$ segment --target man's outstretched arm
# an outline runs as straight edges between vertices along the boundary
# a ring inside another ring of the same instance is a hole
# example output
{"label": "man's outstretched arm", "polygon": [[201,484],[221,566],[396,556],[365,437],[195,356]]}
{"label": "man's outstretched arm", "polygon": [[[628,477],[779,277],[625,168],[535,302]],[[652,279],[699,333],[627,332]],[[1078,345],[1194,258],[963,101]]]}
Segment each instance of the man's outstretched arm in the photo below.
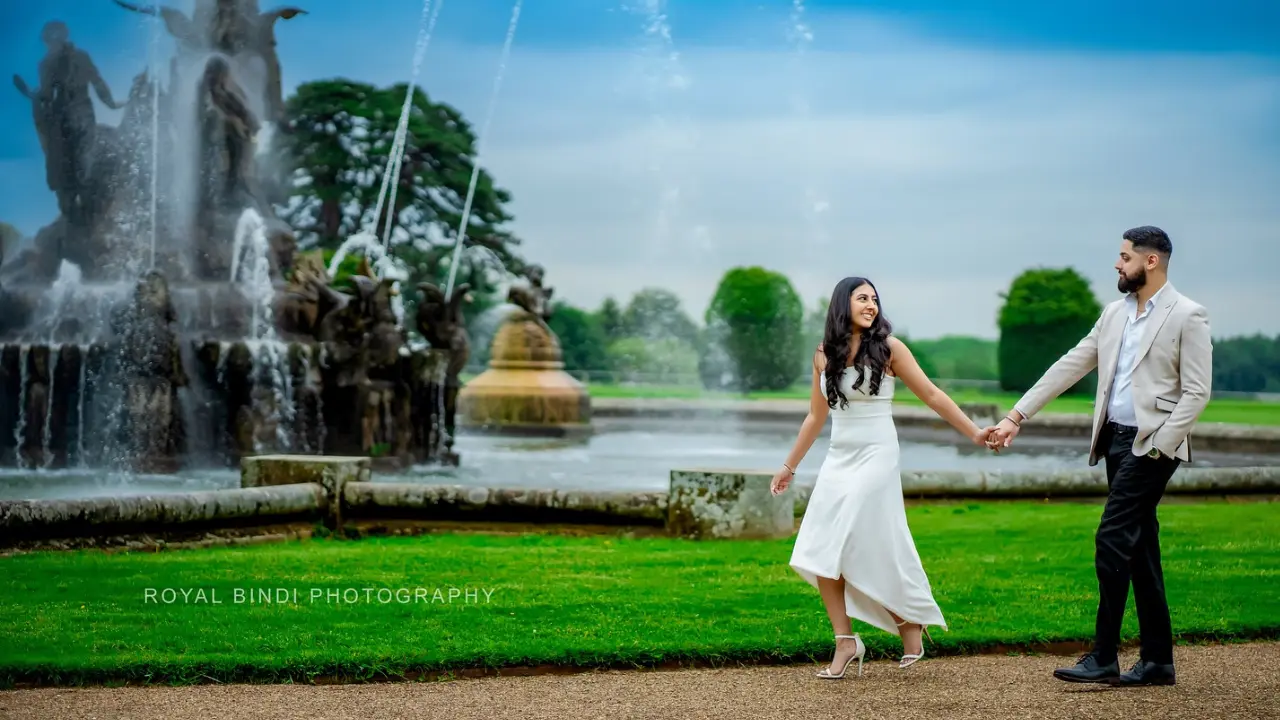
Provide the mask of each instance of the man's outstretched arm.
{"label": "man's outstretched arm", "polygon": [[1098,339],[1106,313],[1105,309],[1089,333],[1050,367],[1037,382],[1015,404],[1006,418],[1000,422],[994,434],[997,441],[1005,447],[1009,446],[1022,421],[1033,416],[1052,400],[1080,381],[1087,374],[1098,366]]}

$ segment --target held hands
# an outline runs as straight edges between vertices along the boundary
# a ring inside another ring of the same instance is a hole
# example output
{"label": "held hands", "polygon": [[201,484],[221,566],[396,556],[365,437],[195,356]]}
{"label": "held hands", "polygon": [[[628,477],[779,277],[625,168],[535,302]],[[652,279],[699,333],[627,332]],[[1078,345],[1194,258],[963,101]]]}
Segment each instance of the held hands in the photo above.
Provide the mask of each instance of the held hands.
{"label": "held hands", "polygon": [[991,449],[998,451],[993,444],[994,440],[992,438],[993,434],[997,426],[987,426],[989,427],[978,429],[970,439],[976,445],[981,446],[985,446]]}
{"label": "held hands", "polygon": [[988,447],[997,452],[1003,447],[1010,447],[1014,438],[1020,430],[1020,426],[1007,416],[993,427],[988,443]]}

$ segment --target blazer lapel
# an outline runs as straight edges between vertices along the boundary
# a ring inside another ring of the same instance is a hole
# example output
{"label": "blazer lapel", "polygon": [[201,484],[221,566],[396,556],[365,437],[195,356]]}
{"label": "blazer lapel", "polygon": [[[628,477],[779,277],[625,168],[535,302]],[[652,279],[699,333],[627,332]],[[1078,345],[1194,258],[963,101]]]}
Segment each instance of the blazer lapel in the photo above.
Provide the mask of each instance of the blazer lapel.
{"label": "blazer lapel", "polygon": [[1127,321],[1126,317],[1127,309],[1122,303],[1119,312],[1113,312],[1104,325],[1102,332],[1102,337],[1107,338],[1106,349],[1107,353],[1105,357],[1099,355],[1099,380],[1109,388],[1111,382],[1114,377],[1122,344],[1123,332]]}
{"label": "blazer lapel", "polygon": [[1152,316],[1147,322],[1139,351],[1135,360],[1135,366],[1141,362],[1154,343],[1155,337],[1169,316],[1179,296],[1171,284],[1167,284],[1163,291],[1158,305],[1152,309]]}

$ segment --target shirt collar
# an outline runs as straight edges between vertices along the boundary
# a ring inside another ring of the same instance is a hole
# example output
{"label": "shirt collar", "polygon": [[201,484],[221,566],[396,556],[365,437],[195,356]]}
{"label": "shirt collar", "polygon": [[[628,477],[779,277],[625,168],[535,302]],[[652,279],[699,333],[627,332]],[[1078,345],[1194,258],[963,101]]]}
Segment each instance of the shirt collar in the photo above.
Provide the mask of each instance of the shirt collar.
{"label": "shirt collar", "polygon": [[[1157,301],[1168,286],[1168,281],[1155,293],[1149,298],[1144,309],[1145,311],[1149,311],[1155,307]],[[1136,307],[1137,303],[1137,296],[1136,292],[1130,292],[1126,299],[1131,307]]]}

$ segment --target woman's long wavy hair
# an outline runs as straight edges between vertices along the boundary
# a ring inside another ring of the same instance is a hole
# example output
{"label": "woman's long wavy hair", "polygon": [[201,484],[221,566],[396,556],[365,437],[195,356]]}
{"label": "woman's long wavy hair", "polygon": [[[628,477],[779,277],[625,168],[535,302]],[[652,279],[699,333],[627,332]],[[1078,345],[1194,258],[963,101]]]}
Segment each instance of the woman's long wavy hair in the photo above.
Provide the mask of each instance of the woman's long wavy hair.
{"label": "woman's long wavy hair", "polygon": [[857,392],[866,378],[866,370],[870,370],[869,395],[878,395],[882,379],[890,359],[889,337],[892,331],[892,325],[883,313],[883,306],[878,303],[880,311],[870,327],[861,331],[861,340],[856,354],[849,365],[850,350],[855,327],[852,316],[851,297],[855,289],[863,285],[875,286],[868,279],[860,277],[847,277],[837,284],[831,295],[825,324],[822,348],[826,359],[824,372],[828,405],[834,409],[838,401],[842,409],[847,405],[847,399],[840,387],[840,380],[848,365],[858,372],[852,387]]}

